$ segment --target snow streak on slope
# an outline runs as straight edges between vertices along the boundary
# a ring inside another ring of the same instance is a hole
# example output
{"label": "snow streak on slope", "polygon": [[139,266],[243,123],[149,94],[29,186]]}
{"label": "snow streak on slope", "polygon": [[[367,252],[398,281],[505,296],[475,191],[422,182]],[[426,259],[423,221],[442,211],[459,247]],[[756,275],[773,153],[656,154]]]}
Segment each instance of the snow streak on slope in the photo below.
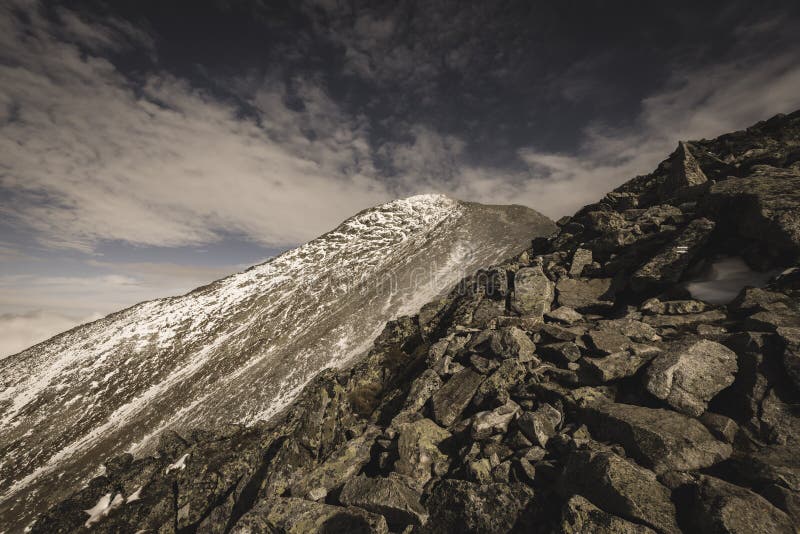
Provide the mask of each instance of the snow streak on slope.
{"label": "snow streak on slope", "polygon": [[[387,320],[402,313],[414,313],[419,303],[430,300],[475,268],[496,261],[524,247],[532,235],[552,229],[550,223],[533,211],[518,207],[496,208],[458,202],[439,195],[424,195],[392,202],[360,213],[321,237],[272,260],[181,296],[143,303],[68,332],[0,362],[0,524],[4,515],[25,515],[42,487],[56,479],[65,488],[86,476],[110,455],[130,450],[145,450],[162,429],[253,421],[270,416],[285,406],[311,377],[325,367],[343,365],[366,349]],[[38,498],[54,499],[57,495],[42,495]]]}

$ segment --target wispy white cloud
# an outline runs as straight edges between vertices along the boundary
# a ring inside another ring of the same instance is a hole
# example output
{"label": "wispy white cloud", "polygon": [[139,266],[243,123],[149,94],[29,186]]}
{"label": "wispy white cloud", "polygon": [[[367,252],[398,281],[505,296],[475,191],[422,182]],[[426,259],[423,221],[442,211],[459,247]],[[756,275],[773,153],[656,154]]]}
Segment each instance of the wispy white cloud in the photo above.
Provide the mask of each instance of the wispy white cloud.
{"label": "wispy white cloud", "polygon": [[[23,25],[6,6],[0,14],[3,62],[0,66],[0,150],[4,154],[0,185],[15,194],[14,201],[1,206],[4,214],[33,229],[47,245],[90,249],[100,240],[121,240],[138,244],[170,246],[214,241],[222,231],[242,234],[261,243],[280,245],[301,242],[325,231],[353,212],[388,198],[389,194],[371,172],[363,123],[341,114],[320,87],[297,82],[306,109],[294,112],[286,107],[283,87],[266,84],[257,91],[254,102],[264,126],[238,115],[236,110],[166,73],[151,74],[138,90],[108,61],[63,38],[64,31],[32,10],[31,24]],[[119,25],[91,26],[67,11],[60,13],[73,40],[96,47],[118,45]]]}

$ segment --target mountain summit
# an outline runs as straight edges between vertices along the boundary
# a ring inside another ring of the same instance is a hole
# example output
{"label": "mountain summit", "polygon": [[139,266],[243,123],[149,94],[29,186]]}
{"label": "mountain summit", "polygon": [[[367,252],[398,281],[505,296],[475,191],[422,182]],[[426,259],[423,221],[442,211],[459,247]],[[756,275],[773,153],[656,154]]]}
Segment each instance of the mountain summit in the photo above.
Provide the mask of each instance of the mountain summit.
{"label": "mountain summit", "polygon": [[387,320],[416,311],[422,304],[448,290],[458,280],[481,265],[491,264],[528,246],[532,237],[552,232],[556,226],[544,216],[522,206],[490,206],[458,201],[439,195],[421,195],[366,209],[317,239],[256,266],[183,295],[146,302],[69,331],[0,362],[0,496],[1,524],[18,525],[33,512],[93,473],[105,458],[128,451],[138,454],[151,451],[163,429],[215,428],[228,423],[254,423],[268,418],[290,403],[310,378],[324,368],[341,368],[366,351]]}

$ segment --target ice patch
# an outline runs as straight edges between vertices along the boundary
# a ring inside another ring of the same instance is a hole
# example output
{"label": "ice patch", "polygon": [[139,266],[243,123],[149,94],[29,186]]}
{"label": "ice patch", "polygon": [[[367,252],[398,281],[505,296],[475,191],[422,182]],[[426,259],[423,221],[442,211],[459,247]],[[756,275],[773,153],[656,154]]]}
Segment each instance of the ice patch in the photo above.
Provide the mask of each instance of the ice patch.
{"label": "ice patch", "polygon": [[744,287],[750,286],[759,287],[763,286],[776,273],[770,272],[758,272],[750,269],[740,257],[729,257],[717,260],[711,266],[707,273],[694,280],[687,282],[685,286],[694,298],[714,304],[726,304],[732,301]]}

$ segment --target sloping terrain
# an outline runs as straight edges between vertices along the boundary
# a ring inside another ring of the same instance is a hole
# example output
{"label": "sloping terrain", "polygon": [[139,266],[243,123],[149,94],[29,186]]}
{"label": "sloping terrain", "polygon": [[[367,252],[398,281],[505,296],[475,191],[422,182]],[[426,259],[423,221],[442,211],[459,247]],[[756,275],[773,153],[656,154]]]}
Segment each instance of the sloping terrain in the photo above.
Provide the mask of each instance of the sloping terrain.
{"label": "sloping terrain", "polygon": [[524,249],[534,236],[553,232],[555,224],[528,208],[517,206],[494,207],[455,201],[440,195],[422,195],[365,210],[319,238],[257,266],[181,296],[147,302],[74,329],[0,362],[0,525],[9,525],[12,531],[30,522],[30,516],[94,474],[106,458],[125,452],[148,453],[162,429],[215,428],[224,423],[251,423],[268,418],[288,404],[311,377],[326,368],[340,368],[367,350],[387,320],[416,310],[424,302],[441,294],[471,270]]}
{"label": "sloping terrain", "polygon": [[[107,472],[44,514],[31,529],[35,532],[371,532],[480,533],[503,532],[750,532],[791,533],[800,525],[800,412],[800,233],[800,111],[714,140],[684,143],[650,175],[637,178],[560,223],[557,236],[535,239],[530,250],[464,278],[446,297],[423,305],[418,314],[389,322],[368,353],[348,369],[322,371],[281,414],[262,424],[163,434],[155,455],[122,455],[106,463]],[[740,255],[753,269],[779,271],[764,288],[746,287],[727,305],[694,300],[685,287],[720,258]],[[240,391],[243,403],[252,392]]]}

